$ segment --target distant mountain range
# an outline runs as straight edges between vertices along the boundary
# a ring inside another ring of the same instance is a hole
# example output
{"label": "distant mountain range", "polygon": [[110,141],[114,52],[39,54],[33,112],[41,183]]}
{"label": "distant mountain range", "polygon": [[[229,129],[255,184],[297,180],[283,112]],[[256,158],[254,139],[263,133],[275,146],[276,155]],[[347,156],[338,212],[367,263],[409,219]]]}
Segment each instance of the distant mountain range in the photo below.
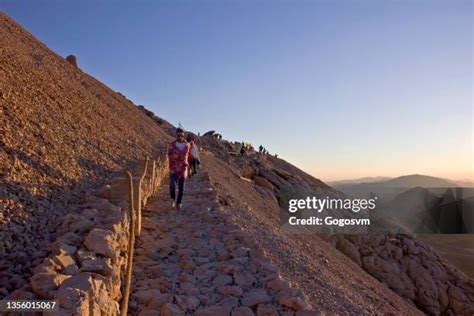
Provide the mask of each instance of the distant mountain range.
{"label": "distant mountain range", "polygon": [[376,187],[393,188],[405,188],[422,187],[426,188],[441,187],[474,187],[474,183],[466,181],[458,181],[424,175],[415,174],[413,175],[407,175],[394,178],[386,177],[366,177],[358,179],[334,181],[328,183],[332,186],[343,191],[348,188],[360,187],[361,188],[365,187],[368,189]]}
{"label": "distant mountain range", "polygon": [[386,181],[392,179],[391,177],[378,176],[376,177],[366,177],[354,179],[344,180],[333,181],[329,181],[325,182],[331,185],[350,184],[368,183],[381,182]]}

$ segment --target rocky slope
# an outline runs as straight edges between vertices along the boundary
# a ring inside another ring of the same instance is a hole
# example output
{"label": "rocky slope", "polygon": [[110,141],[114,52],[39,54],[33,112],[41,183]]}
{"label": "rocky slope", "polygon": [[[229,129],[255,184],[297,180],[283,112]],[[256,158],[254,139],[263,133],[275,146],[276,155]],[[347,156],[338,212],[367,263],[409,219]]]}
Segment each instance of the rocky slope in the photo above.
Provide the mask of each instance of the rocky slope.
{"label": "rocky slope", "polygon": [[46,255],[47,246],[55,237],[56,220],[61,215],[74,211],[74,206],[86,192],[92,191],[103,183],[111,174],[130,162],[162,149],[169,137],[156,122],[134,106],[131,102],[74,66],[53,52],[5,15],[0,13],[0,175],[1,183],[0,196],[1,200],[0,219],[0,298],[21,285],[30,274],[30,268]]}
{"label": "rocky slope", "polygon": [[[427,245],[412,236],[402,235],[345,235],[321,236],[314,234],[289,234],[280,225],[279,211],[289,197],[300,196],[334,197],[342,194],[283,160],[250,152],[243,157],[236,155],[239,145],[211,137],[201,137],[200,141],[205,150],[203,168],[208,172],[219,193],[221,203],[236,210],[232,215],[251,235],[255,236],[282,269],[285,276],[294,282],[308,294],[311,303],[330,313],[379,312],[393,312],[392,307],[407,308],[411,305],[428,314],[434,315],[441,314],[471,315],[474,311],[474,281],[466,276]],[[408,310],[396,310],[397,314],[407,314]],[[409,305],[399,302],[401,296]],[[347,257],[341,259],[341,252]]]}
{"label": "rocky slope", "polygon": [[[163,150],[174,127],[142,107],[137,107],[122,95],[111,90],[50,50],[10,19],[0,13],[0,164],[1,168],[0,253],[0,298],[24,284],[34,266],[41,262],[56,234],[57,222],[64,214],[76,212],[76,206],[87,193],[95,190],[117,171],[133,161]],[[453,267],[430,248],[410,236],[325,236],[289,233],[280,227],[279,216],[281,208],[290,197],[311,195],[318,196],[342,196],[339,192],[284,161],[273,157],[250,154],[243,157],[236,156],[239,146],[209,135],[198,138],[199,145],[203,147],[203,169],[209,176],[208,182],[218,194],[217,198],[228,220],[265,251],[269,259],[278,268],[282,278],[301,290],[308,301],[315,309],[328,314],[391,314],[414,315],[425,313],[471,315],[474,311],[474,286],[472,281]]]}

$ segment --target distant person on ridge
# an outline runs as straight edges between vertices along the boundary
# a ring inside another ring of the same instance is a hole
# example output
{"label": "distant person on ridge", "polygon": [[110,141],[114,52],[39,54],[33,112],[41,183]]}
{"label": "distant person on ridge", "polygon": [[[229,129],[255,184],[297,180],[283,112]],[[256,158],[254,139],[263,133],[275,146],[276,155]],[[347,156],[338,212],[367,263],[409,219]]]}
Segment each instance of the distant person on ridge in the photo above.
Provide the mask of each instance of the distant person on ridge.
{"label": "distant person on ridge", "polygon": [[259,153],[262,153],[263,149],[263,147],[261,144],[259,147]]}
{"label": "distant person on ridge", "polygon": [[245,147],[243,142],[240,150],[240,154],[242,157],[245,153]]}
{"label": "distant person on ridge", "polygon": [[[180,209],[184,192],[184,185],[185,179],[187,175],[188,169],[188,158],[190,154],[190,145],[185,141],[184,136],[184,132],[182,128],[178,128],[176,131],[176,140],[170,143],[168,147],[168,154],[170,174],[170,196],[172,200],[172,205],[178,210]],[[176,200],[176,183],[178,183],[178,195]]]}
{"label": "distant person on ridge", "polygon": [[192,136],[190,140],[190,153],[189,160],[190,166],[189,177],[190,179],[192,175],[196,175],[197,173],[197,168],[200,163],[199,150],[198,146],[196,145],[194,136]]}

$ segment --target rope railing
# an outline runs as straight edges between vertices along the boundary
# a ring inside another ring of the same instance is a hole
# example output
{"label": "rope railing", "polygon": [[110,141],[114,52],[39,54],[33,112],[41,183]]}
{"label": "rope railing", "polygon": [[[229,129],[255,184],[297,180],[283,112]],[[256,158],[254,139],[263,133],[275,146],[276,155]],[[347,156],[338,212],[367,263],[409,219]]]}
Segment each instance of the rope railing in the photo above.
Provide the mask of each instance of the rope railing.
{"label": "rope railing", "polygon": [[129,231],[127,259],[127,264],[125,274],[125,280],[123,290],[122,300],[120,306],[120,315],[123,316],[127,315],[128,311],[128,304],[130,296],[130,291],[132,278],[134,246],[136,236],[140,236],[142,225],[142,207],[146,205],[147,199],[155,193],[167,169],[167,157],[159,157],[155,160],[152,161],[151,175],[149,174],[150,168],[148,168],[149,161],[149,157],[146,157],[145,166],[143,171],[135,187],[133,176],[131,170],[127,169],[125,172],[125,176],[127,177],[129,197]]}
{"label": "rope railing", "polygon": [[125,279],[124,291],[120,308],[121,316],[126,316],[128,311],[128,304],[130,293],[130,291],[132,272],[133,257],[135,237],[134,230],[134,213],[135,213],[134,209],[133,186],[133,180],[131,171],[127,169],[125,172],[125,176],[127,176],[129,180],[129,189],[130,187],[129,196],[129,245],[128,250],[127,265]]}

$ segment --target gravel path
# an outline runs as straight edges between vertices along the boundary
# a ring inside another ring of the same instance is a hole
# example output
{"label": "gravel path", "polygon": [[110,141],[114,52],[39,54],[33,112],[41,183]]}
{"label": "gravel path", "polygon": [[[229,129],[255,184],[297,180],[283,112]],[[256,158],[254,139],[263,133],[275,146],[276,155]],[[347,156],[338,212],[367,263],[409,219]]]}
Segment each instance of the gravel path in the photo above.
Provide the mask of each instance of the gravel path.
{"label": "gravel path", "polygon": [[243,231],[229,221],[229,216],[216,208],[215,192],[211,188],[208,175],[200,175],[187,181],[182,211],[173,210],[168,195],[168,184],[165,180],[157,196],[151,200],[143,213],[143,231],[137,241],[134,259],[132,293],[130,304],[130,313],[142,315],[261,315],[319,315],[311,310],[301,290],[294,288],[279,276],[278,269]]}

